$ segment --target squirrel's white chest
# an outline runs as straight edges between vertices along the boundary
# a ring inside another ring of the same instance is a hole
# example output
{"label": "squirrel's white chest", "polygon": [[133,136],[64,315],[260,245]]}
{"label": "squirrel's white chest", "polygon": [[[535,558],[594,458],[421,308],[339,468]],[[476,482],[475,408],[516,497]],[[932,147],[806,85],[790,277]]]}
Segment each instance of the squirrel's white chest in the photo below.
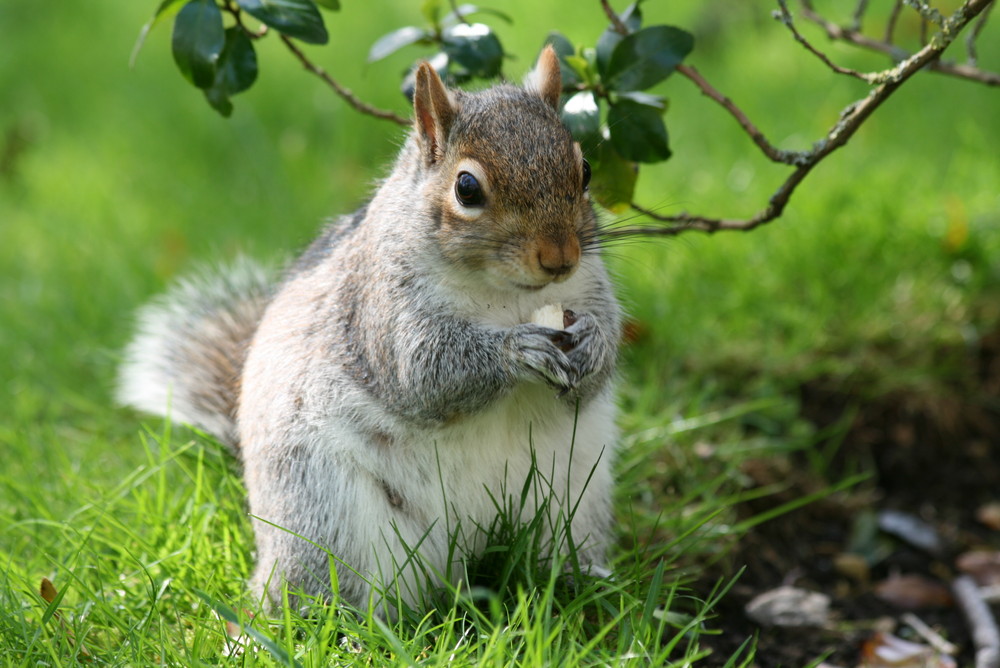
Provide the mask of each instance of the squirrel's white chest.
{"label": "squirrel's white chest", "polygon": [[[521,492],[530,474],[536,487],[520,511],[532,515],[545,497],[552,495],[555,505],[571,504],[585,494],[606,497],[611,482],[610,469],[616,435],[613,403],[609,396],[594,398],[580,414],[555,398],[554,389],[534,384],[523,386],[487,410],[447,426],[431,430],[413,430],[389,457],[380,459],[372,473],[380,478],[388,504],[380,498],[372,507],[373,515],[392,523],[403,538],[411,531],[418,540],[431,524],[453,532],[459,525],[464,535],[474,526],[488,527],[496,516],[498,504],[520,503]],[[425,546],[434,541],[432,536],[425,536]]]}

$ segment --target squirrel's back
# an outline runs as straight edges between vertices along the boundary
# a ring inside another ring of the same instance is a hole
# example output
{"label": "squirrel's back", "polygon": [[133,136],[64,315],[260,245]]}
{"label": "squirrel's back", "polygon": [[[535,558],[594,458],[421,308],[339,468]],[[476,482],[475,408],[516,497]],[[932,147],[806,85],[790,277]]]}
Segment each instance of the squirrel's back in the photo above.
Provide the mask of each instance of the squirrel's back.
{"label": "squirrel's back", "polygon": [[274,272],[241,257],[228,267],[206,268],[175,284],[161,297],[143,307],[138,313],[136,331],[125,351],[118,378],[117,399],[122,404],[201,428],[235,450],[238,446],[236,418],[241,372],[249,343],[275,287]]}

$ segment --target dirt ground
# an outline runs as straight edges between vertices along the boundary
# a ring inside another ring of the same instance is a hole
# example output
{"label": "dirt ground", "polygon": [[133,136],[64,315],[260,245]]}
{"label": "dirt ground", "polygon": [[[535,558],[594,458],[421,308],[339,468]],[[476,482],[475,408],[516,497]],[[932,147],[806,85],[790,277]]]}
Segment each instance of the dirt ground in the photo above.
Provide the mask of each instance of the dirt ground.
{"label": "dirt ground", "polygon": [[[977,350],[965,353],[965,368],[945,391],[932,396],[904,392],[864,402],[821,381],[800,388],[804,416],[820,427],[831,425],[856,410],[831,471],[873,470],[873,477],[853,488],[756,527],[741,543],[726,567],[747,569],[717,609],[713,627],[723,632],[706,641],[715,651],[705,665],[722,665],[747,637],[757,635],[756,666],[802,667],[819,663],[844,668],[866,665],[945,666],[949,663],[875,663],[871,655],[878,631],[891,631],[897,636],[924,643],[901,618],[910,611],[958,648],[957,666],[973,666],[974,650],[968,623],[949,592],[964,555],[974,550],[1000,555],[1000,520],[991,513],[1000,513],[1000,330],[982,339]],[[757,595],[783,585],[792,585],[830,596],[830,620],[820,627],[786,628],[761,626],[746,615],[744,606]],[[749,463],[746,472],[761,486],[781,479],[793,483],[783,495],[756,500],[741,510],[747,517],[822,488],[830,482],[812,479],[803,461],[758,461]],[[891,528],[893,521],[911,524],[902,531]]]}

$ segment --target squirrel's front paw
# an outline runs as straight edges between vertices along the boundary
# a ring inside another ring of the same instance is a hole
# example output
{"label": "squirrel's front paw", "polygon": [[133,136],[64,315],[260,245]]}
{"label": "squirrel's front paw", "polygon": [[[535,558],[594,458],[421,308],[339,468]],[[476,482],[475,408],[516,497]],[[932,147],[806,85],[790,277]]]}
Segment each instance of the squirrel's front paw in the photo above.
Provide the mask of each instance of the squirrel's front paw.
{"label": "squirrel's front paw", "polygon": [[572,349],[574,345],[573,334],[532,324],[518,325],[514,330],[513,345],[515,358],[522,367],[551,386],[564,392],[575,387],[579,379],[578,372],[564,351]]}
{"label": "squirrel's front paw", "polygon": [[582,379],[599,369],[604,362],[598,334],[599,326],[597,318],[589,313],[575,313],[567,310],[565,317],[568,324],[565,333],[570,335],[570,346],[564,349],[578,377]]}

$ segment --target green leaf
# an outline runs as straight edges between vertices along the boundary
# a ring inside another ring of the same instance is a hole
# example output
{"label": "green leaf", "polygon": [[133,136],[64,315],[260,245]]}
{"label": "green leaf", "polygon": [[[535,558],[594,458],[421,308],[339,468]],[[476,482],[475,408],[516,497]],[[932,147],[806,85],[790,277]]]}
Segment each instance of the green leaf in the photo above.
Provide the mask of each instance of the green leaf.
{"label": "green leaf", "polygon": [[616,94],[617,99],[626,99],[648,106],[658,109],[661,113],[666,110],[666,99],[662,96],[636,91],[627,91]]}
{"label": "green leaf", "polygon": [[226,117],[230,116],[233,108],[230,97],[249,88],[256,80],[258,72],[257,59],[252,41],[241,28],[234,26],[225,31],[225,46],[219,58],[215,80],[212,86],[204,91],[210,105]]}
{"label": "green leaf", "polygon": [[148,35],[155,26],[161,21],[170,17],[178,12],[186,0],[162,0],[154,14],[141,29],[131,54],[129,63],[130,67],[134,67],[139,52],[143,46]]}
{"label": "green leaf", "polygon": [[172,15],[177,13],[183,4],[185,4],[185,0],[162,0],[155,13],[151,21],[154,22],[167,18]]}
{"label": "green leaf", "polygon": [[333,11],[339,11],[341,8],[339,0],[313,0],[317,5],[325,9]]}
{"label": "green leaf", "polygon": [[628,35],[615,46],[603,76],[606,86],[611,89],[620,91],[641,90],[651,87],[671,74],[693,48],[693,35],[683,30],[670,26],[661,25],[647,28]]}
{"label": "green leaf", "polygon": [[414,26],[408,26],[398,29],[379,38],[371,47],[367,58],[367,62],[374,62],[382,59],[404,47],[431,38],[431,34],[425,30]]}
{"label": "green leaf", "polygon": [[233,110],[233,105],[227,93],[221,88],[214,86],[204,90],[205,97],[209,104],[225,118],[229,118]]}
{"label": "green leaf", "polygon": [[597,153],[591,161],[593,173],[590,189],[592,197],[602,206],[612,212],[621,213],[629,207],[633,197],[638,174],[637,166],[622,157],[610,142],[602,142]]}
{"label": "green leaf", "polygon": [[226,30],[226,44],[220,57],[216,81],[223,86],[230,95],[239,93],[249,88],[256,80],[258,73],[258,65],[253,42],[242,29],[234,26]]}
{"label": "green leaf", "polygon": [[589,81],[588,75],[590,66],[589,62],[583,57],[575,55],[571,55],[562,60],[561,64],[564,63],[578,81]]}
{"label": "green leaf", "polygon": [[213,0],[191,0],[177,13],[172,36],[172,51],[175,62],[183,75],[199,88],[208,88],[214,83],[217,61],[225,43],[224,31],[221,12]]}
{"label": "green leaf", "polygon": [[327,44],[329,37],[323,19],[313,0],[237,0],[240,7],[266,25],[286,35],[310,44]]}
{"label": "green leaf", "polygon": [[468,4],[463,4],[447,14],[442,20],[442,25],[446,26],[450,26],[462,21],[475,14],[489,14],[500,19],[508,24],[512,24],[513,20],[508,14],[496,9],[480,7],[476,5]]}
{"label": "green leaf", "polygon": [[574,87],[583,81],[583,75],[576,70],[566,59],[575,57],[575,50],[572,44],[565,36],[558,32],[554,31],[549,33],[543,45],[552,45],[559,58],[562,83],[563,87]]}
{"label": "green leaf", "polygon": [[659,109],[627,99],[620,99],[611,106],[608,115],[608,125],[611,136],[611,142],[622,157],[628,160],[647,163],[663,161],[670,157],[667,132]]}
{"label": "green leaf", "polygon": [[576,141],[580,143],[585,156],[589,156],[595,151],[602,140],[600,129],[600,110],[592,91],[581,91],[570,97],[563,106],[561,113],[562,121],[570,131]]}
{"label": "green leaf", "polygon": [[[625,36],[615,30],[614,26],[608,26],[599,38],[596,47],[596,52],[598,71],[605,77],[608,62],[614,49]],[[619,17],[632,34],[640,29],[642,17],[638,1],[628,7]]]}
{"label": "green leaf", "polygon": [[500,73],[504,52],[499,40],[489,27],[484,24],[458,24],[445,30],[443,34],[443,51],[449,57],[450,71],[459,77],[468,76],[487,78],[496,76]]}
{"label": "green leaf", "polygon": [[439,28],[440,5],[442,0],[423,0],[421,3],[421,12],[427,22],[436,28]]}

